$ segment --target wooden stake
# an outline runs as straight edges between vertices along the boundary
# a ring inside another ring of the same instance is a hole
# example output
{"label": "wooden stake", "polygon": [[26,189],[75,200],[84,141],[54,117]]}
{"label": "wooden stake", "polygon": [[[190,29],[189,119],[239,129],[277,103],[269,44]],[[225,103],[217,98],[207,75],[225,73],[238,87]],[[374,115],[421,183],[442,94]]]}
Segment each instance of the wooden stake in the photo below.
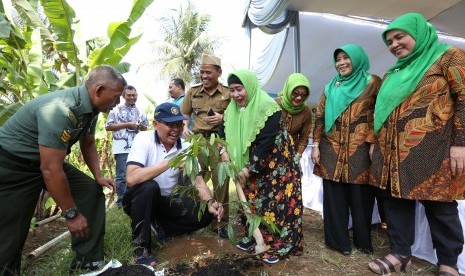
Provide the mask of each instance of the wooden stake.
{"label": "wooden stake", "polygon": [[35,226],[38,227],[45,224],[55,220],[61,216],[61,214],[56,214],[58,215],[55,215],[51,217],[45,219],[41,221],[35,223]]}
{"label": "wooden stake", "polygon": [[[253,234],[253,238],[254,236],[256,242],[255,251],[255,255],[257,255],[266,252],[266,246],[262,235],[258,227],[254,230]],[[247,202],[246,199],[245,195],[241,186],[236,180],[235,183],[236,189],[239,199],[243,202]],[[250,213],[250,209],[246,206],[243,206],[246,213]]]}
{"label": "wooden stake", "polygon": [[68,230],[57,237],[43,245],[28,254],[28,258],[31,259],[32,259],[36,258],[42,254],[46,251],[62,241],[70,235],[70,233]]}

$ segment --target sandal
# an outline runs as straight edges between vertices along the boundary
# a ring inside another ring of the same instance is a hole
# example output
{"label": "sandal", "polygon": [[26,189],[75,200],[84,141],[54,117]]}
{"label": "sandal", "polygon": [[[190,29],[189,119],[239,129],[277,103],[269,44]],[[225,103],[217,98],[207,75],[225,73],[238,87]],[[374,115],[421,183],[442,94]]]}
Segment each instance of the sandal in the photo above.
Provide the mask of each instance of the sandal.
{"label": "sandal", "polygon": [[[380,275],[389,275],[393,272],[399,273],[400,272],[409,272],[411,268],[411,256],[406,256],[404,257],[400,255],[391,253],[390,255],[399,261],[399,264],[394,265],[386,258],[387,256],[378,259],[374,259],[371,263],[368,264],[369,269],[373,272]],[[447,274],[443,276],[448,276]]]}
{"label": "sandal", "polygon": [[[438,276],[453,276],[460,275],[460,273],[459,273],[457,265],[452,266],[444,265],[440,265],[439,267]],[[453,268],[451,269],[454,269],[457,274],[455,274],[442,270],[440,270],[441,266]]]}

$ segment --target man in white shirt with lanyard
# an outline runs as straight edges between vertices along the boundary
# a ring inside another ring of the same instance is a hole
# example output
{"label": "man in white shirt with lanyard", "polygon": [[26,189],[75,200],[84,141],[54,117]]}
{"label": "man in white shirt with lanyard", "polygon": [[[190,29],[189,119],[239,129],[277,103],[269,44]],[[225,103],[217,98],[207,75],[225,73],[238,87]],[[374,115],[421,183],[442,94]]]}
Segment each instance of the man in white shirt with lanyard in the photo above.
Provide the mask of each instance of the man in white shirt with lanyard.
{"label": "man in white shirt with lanyard", "polygon": [[195,183],[198,193],[198,199],[207,203],[207,209],[199,219],[198,214],[200,204],[187,196],[171,195],[174,186],[179,184],[183,171],[168,166],[168,161],[190,145],[181,138],[185,118],[176,104],[170,103],[162,103],[155,109],[154,122],[155,131],[140,132],[135,138],[127,160],[127,176],[126,181],[128,189],[123,199],[123,209],[131,217],[132,237],[132,244],[135,249],[136,263],[155,266],[156,260],[151,253],[151,224],[154,224],[157,231],[157,236],[159,240],[164,238],[195,231],[208,226],[214,217],[219,221],[223,215],[223,206],[214,200],[210,191],[201,175],[197,176]]}
{"label": "man in white shirt with lanyard", "polygon": [[116,175],[115,180],[117,187],[117,198],[116,206],[121,207],[122,198],[126,190],[126,160],[134,138],[138,132],[147,130],[148,124],[149,124],[145,113],[139,110],[135,105],[137,100],[138,95],[136,89],[129,84],[125,89],[122,95],[125,101],[125,102],[117,106],[110,111],[106,124],[106,131],[113,131],[113,140],[112,144],[114,157],[116,162]]}

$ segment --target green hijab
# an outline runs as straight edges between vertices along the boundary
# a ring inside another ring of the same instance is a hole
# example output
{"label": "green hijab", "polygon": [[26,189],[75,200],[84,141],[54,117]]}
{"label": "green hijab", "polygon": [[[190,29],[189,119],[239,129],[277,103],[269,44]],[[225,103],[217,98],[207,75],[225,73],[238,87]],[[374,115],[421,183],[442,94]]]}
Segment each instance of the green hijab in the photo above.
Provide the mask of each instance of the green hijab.
{"label": "green hijab", "polygon": [[438,43],[438,36],[435,29],[421,14],[415,13],[408,13],[401,16],[392,22],[382,34],[383,40],[387,46],[386,33],[392,30],[400,30],[406,32],[415,40],[415,44],[411,53],[406,57],[398,59],[396,64],[388,70],[379,92],[375,106],[375,112],[374,129],[377,133],[384,122],[395,108],[414,92],[418,84],[426,72],[450,47],[448,45]]}
{"label": "green hijab", "polygon": [[334,65],[336,68],[336,56],[341,51],[345,52],[351,61],[352,67],[352,72],[347,76],[342,76],[338,73],[325,87],[325,95],[327,99],[325,107],[325,129],[326,133],[330,132],[336,120],[363,91],[371,79],[372,75],[367,72],[370,68],[370,64],[367,56],[364,50],[359,45],[353,44],[347,44],[335,50],[333,55],[334,61]]}
{"label": "green hijab", "polygon": [[249,70],[239,70],[227,76],[229,80],[234,74],[241,81],[247,93],[247,101],[245,107],[240,108],[233,99],[231,101],[226,110],[224,115],[226,139],[228,144],[228,152],[232,161],[240,169],[244,168],[249,160],[249,149],[251,144],[264,126],[269,117],[281,109],[275,100],[270,97],[267,93],[260,88],[256,74]]}
{"label": "green hijab", "polygon": [[[282,106],[288,113],[292,115],[300,113],[304,109],[306,105],[306,101],[310,94],[310,83],[308,79],[304,75],[300,73],[292,73],[287,79],[282,91],[278,95],[281,99]],[[308,96],[297,106],[292,105],[292,94],[293,90],[300,86],[307,87]]]}

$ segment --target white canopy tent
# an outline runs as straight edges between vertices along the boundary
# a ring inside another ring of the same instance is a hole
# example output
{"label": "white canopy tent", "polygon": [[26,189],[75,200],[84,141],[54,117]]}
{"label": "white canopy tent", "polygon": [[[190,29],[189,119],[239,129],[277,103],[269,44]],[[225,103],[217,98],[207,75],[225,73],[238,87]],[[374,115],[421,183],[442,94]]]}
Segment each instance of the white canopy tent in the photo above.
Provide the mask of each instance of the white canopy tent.
{"label": "white canopy tent", "polygon": [[[390,21],[402,14],[408,12],[420,12],[441,32],[440,41],[465,49],[465,0],[447,0],[443,1],[429,0],[392,1],[378,0],[354,0],[350,1],[336,0],[329,1],[323,0],[249,0],[244,26],[249,32],[251,40],[250,45],[250,66],[257,74],[261,84],[267,92],[274,93],[280,92],[287,76],[294,72],[300,72],[307,76],[311,83],[311,92],[309,103],[316,103],[323,90],[324,86],[336,73],[332,60],[333,51],[339,46],[349,43],[356,43],[362,46],[368,54],[371,64],[371,72],[382,77],[385,71],[395,63],[395,59],[388,51],[381,38],[381,33]],[[264,33],[270,34],[267,39],[271,42],[264,45]]]}
{"label": "white canopy tent", "polygon": [[328,13],[346,16],[346,15],[368,17],[374,17],[391,20],[406,12],[417,12],[422,14],[433,24],[439,29],[452,35],[461,37],[465,37],[465,30],[463,27],[465,23],[465,1],[457,0],[444,0],[440,1],[434,0],[412,0],[408,1],[400,0],[392,0],[388,1],[382,0],[353,0],[349,1],[339,0],[334,0],[330,1],[324,0],[289,0],[291,1],[284,1],[289,3],[287,9],[295,11],[300,11],[324,13]]}

